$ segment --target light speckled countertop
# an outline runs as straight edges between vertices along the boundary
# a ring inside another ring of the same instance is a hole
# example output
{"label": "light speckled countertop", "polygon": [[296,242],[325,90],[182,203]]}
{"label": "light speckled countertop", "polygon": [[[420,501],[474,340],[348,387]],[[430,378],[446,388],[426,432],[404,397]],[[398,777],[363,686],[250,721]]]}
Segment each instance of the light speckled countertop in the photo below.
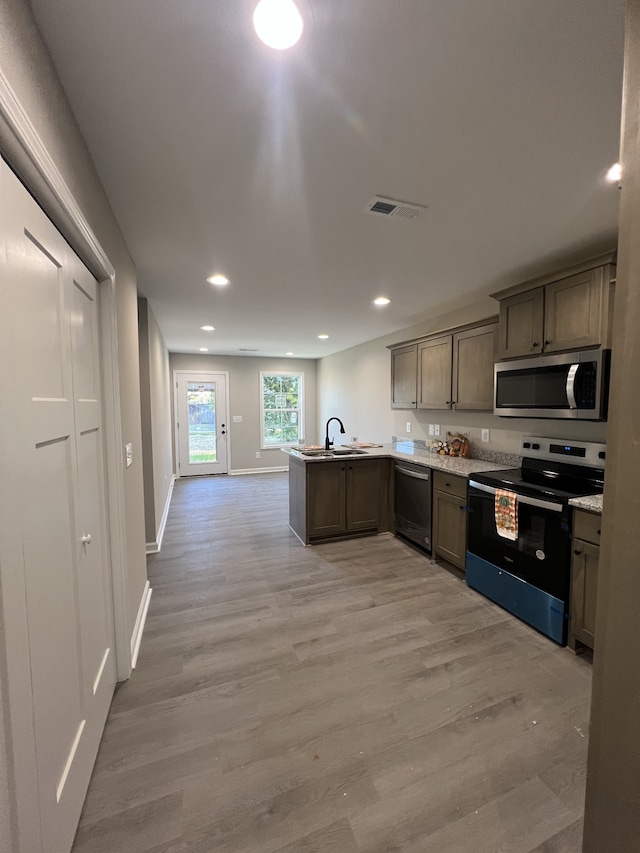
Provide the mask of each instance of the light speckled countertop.
{"label": "light speckled countertop", "polygon": [[569,500],[569,504],[574,507],[590,511],[601,514],[603,509],[603,495],[601,494],[596,495],[573,498]]}
{"label": "light speckled countertop", "polygon": [[[437,470],[442,470],[461,476],[467,477],[471,474],[483,471],[491,471],[518,466],[520,462],[514,462],[505,454],[505,461],[495,461],[491,462],[477,459],[442,456],[419,447],[413,447],[412,442],[400,442],[396,444],[390,444],[372,448],[366,450],[366,457],[363,453],[342,455],[335,457],[323,457],[303,456],[297,448],[282,448],[283,452],[306,463],[320,463],[330,461],[349,460],[361,458],[383,457],[409,461]],[[335,449],[347,449],[341,447]]]}

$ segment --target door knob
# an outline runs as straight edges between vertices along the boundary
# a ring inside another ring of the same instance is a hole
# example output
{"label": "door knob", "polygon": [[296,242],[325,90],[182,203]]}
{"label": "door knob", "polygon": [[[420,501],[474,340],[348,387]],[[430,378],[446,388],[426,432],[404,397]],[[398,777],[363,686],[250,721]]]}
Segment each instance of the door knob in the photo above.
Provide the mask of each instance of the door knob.
{"label": "door knob", "polygon": [[86,534],[81,537],[81,542],[83,545],[87,545],[91,544],[92,539],[91,534]]}

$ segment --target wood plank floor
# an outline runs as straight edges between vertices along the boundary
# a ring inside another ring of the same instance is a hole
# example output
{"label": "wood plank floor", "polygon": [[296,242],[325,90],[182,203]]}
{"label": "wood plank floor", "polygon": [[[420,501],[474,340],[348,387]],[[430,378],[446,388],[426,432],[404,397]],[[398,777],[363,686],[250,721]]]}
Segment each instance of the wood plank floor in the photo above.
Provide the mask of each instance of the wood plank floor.
{"label": "wood plank floor", "polygon": [[465,586],[459,577],[388,535],[304,548],[287,528],[287,475],[183,479],[176,484],[162,551],[148,560],[153,596],[136,672],[116,692],[74,847],[76,853],[440,853],[578,853],[581,843],[591,672],[589,664],[541,636]]}

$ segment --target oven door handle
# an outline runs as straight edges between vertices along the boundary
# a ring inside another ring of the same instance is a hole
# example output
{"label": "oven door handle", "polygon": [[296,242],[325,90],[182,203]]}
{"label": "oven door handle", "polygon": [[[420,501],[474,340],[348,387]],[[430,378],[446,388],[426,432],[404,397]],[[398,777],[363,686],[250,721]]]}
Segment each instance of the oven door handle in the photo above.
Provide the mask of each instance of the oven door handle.
{"label": "oven door handle", "polygon": [[[563,509],[562,504],[531,497],[514,492],[519,503],[549,510],[553,512],[562,513]],[[496,494],[496,488],[470,480],[468,486],[492,495]]]}
{"label": "oven door handle", "polygon": [[580,364],[576,363],[571,364],[567,375],[566,388],[566,393],[569,406],[570,409],[577,409],[577,404],[575,394],[575,387],[576,377]]}
{"label": "oven door handle", "polygon": [[396,472],[400,473],[407,476],[417,479],[426,481],[430,481],[430,473],[422,474],[410,470],[397,465],[395,467]]}

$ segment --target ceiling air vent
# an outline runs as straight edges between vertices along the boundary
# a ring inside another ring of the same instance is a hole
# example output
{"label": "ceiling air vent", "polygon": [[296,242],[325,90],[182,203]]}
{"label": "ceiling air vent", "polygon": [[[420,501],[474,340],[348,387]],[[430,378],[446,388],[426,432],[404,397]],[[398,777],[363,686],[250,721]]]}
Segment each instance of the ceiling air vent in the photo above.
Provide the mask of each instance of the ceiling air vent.
{"label": "ceiling air vent", "polygon": [[239,348],[239,351],[244,352],[258,352],[258,349],[248,348]]}
{"label": "ceiling air vent", "polygon": [[427,208],[426,206],[414,204],[380,196],[375,196],[364,209],[364,212],[386,217],[391,218],[399,218],[407,220],[414,219],[422,214]]}

